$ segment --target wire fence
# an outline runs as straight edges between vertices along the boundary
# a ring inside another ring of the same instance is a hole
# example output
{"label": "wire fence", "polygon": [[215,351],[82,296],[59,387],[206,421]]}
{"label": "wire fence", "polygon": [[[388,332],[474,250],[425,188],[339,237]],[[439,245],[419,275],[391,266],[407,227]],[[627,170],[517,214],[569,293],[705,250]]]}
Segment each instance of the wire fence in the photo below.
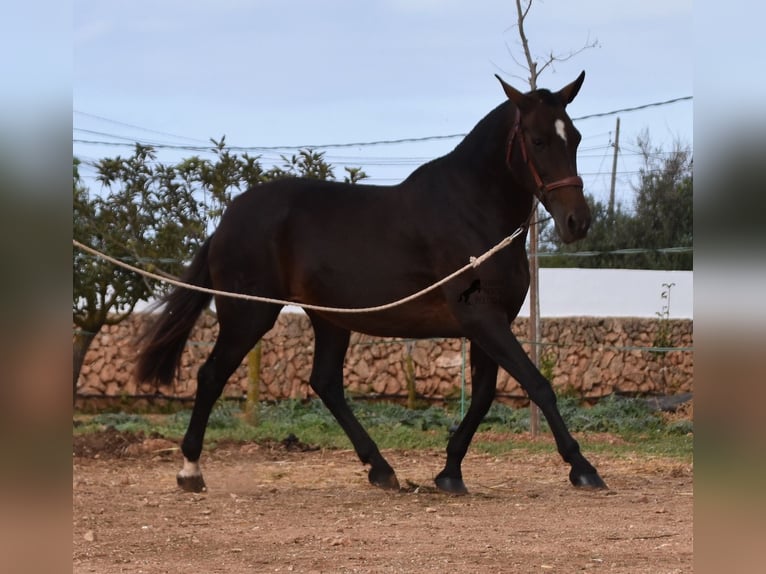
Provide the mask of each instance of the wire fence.
{"label": "wire fence", "polygon": [[[287,151],[295,151],[303,149],[312,149],[316,150],[329,149],[356,148],[436,141],[456,139],[465,137],[468,133],[460,133],[389,139],[349,142],[321,143],[294,145],[269,145],[227,146],[231,151],[242,152]],[[74,109],[75,114],[93,118],[123,126],[169,137],[178,137],[200,143],[198,144],[172,144],[159,141],[143,140],[146,144],[161,149],[170,149],[192,151],[205,151],[211,149],[211,143],[199,139],[179,136],[118,121]],[[668,105],[680,102],[693,100],[693,96],[689,95],[666,100],[653,102],[575,117],[571,121],[583,121],[596,118],[606,117]],[[73,138],[73,143],[113,146],[126,146],[125,140],[139,141],[137,138],[82,128],[73,128],[77,132],[123,140],[123,142],[114,142]]]}
{"label": "wire fence", "polygon": [[[581,258],[595,257],[605,255],[621,255],[626,256],[648,254],[671,254],[694,253],[694,248],[691,246],[671,246],[673,247],[655,248],[630,248],[610,250],[593,250],[569,252],[549,251],[540,251],[536,253],[528,253],[528,257],[549,258],[566,258],[570,257],[575,258],[583,257]],[[173,258],[162,258],[138,257],[130,255],[115,257],[113,258],[122,262],[130,264],[164,264],[168,265],[189,263]],[[88,253],[83,253],[87,257],[96,258],[96,256]]]}

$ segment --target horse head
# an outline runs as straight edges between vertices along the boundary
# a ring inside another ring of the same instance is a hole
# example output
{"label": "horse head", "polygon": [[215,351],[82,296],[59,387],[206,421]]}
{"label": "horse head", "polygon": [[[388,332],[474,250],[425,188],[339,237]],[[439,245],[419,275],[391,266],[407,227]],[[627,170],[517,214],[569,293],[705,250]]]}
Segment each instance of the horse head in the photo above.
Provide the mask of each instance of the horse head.
{"label": "horse head", "polygon": [[515,117],[508,141],[506,163],[524,187],[533,191],[545,208],[553,217],[558,234],[564,243],[570,243],[586,236],[591,220],[590,210],[584,196],[582,179],[577,175],[576,153],[581,137],[566,111],[566,107],[576,96],[585,78],[584,70],[576,80],[555,93],[542,89],[526,93],[520,92],[497,76],[507,96],[515,106]]}

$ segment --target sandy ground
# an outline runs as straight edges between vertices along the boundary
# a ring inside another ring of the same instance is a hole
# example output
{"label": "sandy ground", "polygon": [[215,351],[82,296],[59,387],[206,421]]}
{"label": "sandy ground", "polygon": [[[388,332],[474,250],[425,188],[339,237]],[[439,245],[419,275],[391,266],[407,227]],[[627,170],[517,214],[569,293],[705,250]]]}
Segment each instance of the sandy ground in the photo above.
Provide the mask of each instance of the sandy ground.
{"label": "sandy ground", "polygon": [[434,492],[432,478],[441,469],[444,453],[432,451],[386,451],[405,490],[398,493],[382,491],[367,484],[365,470],[352,451],[323,450],[296,452],[279,445],[224,445],[203,454],[203,470],[210,491],[199,495],[180,492],[174,483],[181,457],[175,445],[161,438],[76,436],[73,463],[73,573],[226,573],[281,572],[330,573],[559,572],[672,573],[693,572],[693,466],[662,458],[590,457],[610,487],[610,491],[584,492],[568,485],[568,467],[554,454],[533,454],[521,449],[501,456],[468,453],[463,473],[471,494],[457,497]]}

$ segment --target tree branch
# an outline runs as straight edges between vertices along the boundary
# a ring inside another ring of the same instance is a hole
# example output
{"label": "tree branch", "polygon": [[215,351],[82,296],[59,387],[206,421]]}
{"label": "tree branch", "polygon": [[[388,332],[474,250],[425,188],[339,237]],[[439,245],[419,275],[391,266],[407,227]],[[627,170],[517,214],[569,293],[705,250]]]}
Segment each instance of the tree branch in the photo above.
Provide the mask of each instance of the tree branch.
{"label": "tree branch", "polygon": [[[564,62],[569,60],[587,49],[594,48],[599,46],[598,39],[591,41],[589,36],[585,43],[581,48],[562,54],[555,54],[552,50],[541,66],[532,54],[524,26],[525,21],[531,9],[533,0],[527,0],[523,7],[522,0],[515,0],[517,19],[516,25],[526,61],[526,66],[518,61],[506,42],[506,46],[511,57],[516,65],[527,70],[530,76],[525,79],[528,83],[531,90],[537,90],[537,80],[544,70],[552,66],[556,62]],[[520,78],[520,76],[511,74],[514,77]]]}
{"label": "tree branch", "polygon": [[536,90],[537,88],[536,82],[538,73],[537,72],[537,64],[532,57],[527,38],[524,29],[524,21],[531,7],[532,0],[528,0],[528,2],[525,9],[522,9],[521,0],[515,0],[517,9],[518,27],[519,34],[522,44],[523,51],[527,61],[528,69],[530,75],[528,79],[531,90]]}
{"label": "tree branch", "polygon": [[[515,78],[525,83],[528,83],[528,78],[525,77],[507,70],[494,62],[493,63],[495,66],[502,74],[511,78]],[[525,65],[518,60],[513,53],[512,47],[506,41],[505,45],[508,53],[510,57],[517,66],[522,69],[526,69]]]}
{"label": "tree branch", "polygon": [[585,44],[579,49],[571,51],[567,55],[559,54],[557,55],[551,52],[549,57],[545,62],[538,70],[538,75],[555,62],[564,62],[569,60],[587,49],[598,47],[598,40],[591,41],[587,40]]}

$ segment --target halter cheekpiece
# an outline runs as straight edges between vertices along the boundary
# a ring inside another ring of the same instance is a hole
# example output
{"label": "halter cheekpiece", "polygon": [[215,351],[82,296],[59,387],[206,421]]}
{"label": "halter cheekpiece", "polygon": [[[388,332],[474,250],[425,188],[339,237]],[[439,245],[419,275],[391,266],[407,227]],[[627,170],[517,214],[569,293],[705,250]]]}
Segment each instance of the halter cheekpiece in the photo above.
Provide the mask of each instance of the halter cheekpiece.
{"label": "halter cheekpiece", "polygon": [[526,146],[521,127],[521,113],[517,106],[514,121],[508,140],[506,159],[506,163],[509,167],[511,163],[511,156],[513,149],[513,144],[518,134],[522,156],[525,163],[528,167],[535,181],[536,187],[536,194],[542,202],[547,193],[562,187],[578,187],[582,189],[584,185],[582,178],[578,176],[569,176],[550,183],[544,183],[537,170],[534,163],[528,155]]}

